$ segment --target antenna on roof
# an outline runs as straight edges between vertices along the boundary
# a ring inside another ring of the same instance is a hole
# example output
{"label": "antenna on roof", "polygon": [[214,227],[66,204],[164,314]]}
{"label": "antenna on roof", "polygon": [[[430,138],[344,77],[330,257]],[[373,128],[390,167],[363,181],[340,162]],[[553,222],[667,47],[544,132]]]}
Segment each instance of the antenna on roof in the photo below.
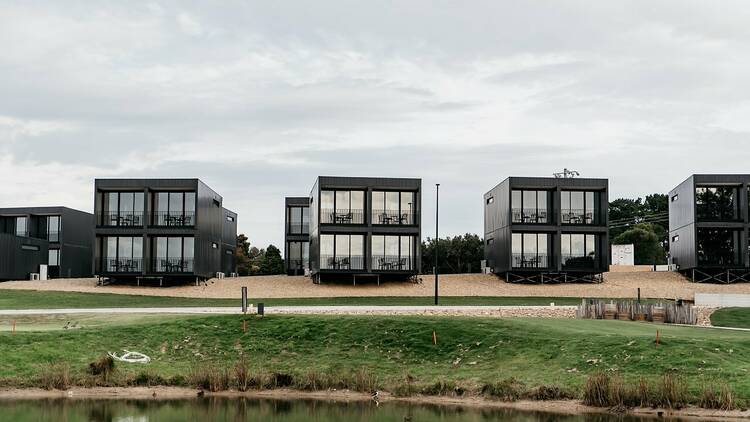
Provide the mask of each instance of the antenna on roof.
{"label": "antenna on roof", "polygon": [[570,170],[566,168],[564,168],[563,172],[558,172],[553,174],[555,178],[565,178],[565,179],[569,178],[573,178],[579,176],[580,176],[579,172],[574,170]]}

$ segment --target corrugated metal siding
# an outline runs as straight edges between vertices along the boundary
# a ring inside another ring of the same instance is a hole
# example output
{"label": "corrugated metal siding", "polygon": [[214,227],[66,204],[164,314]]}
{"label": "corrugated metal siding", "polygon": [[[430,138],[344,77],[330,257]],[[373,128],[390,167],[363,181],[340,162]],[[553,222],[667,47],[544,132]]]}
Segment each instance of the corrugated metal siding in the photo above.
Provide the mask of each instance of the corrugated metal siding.
{"label": "corrugated metal siding", "polygon": [[[38,272],[40,264],[46,264],[48,257],[48,242],[45,240],[15,236],[11,234],[4,233],[0,233],[0,280],[17,280],[28,279],[30,273]],[[22,245],[38,246],[39,250],[23,250]]]}

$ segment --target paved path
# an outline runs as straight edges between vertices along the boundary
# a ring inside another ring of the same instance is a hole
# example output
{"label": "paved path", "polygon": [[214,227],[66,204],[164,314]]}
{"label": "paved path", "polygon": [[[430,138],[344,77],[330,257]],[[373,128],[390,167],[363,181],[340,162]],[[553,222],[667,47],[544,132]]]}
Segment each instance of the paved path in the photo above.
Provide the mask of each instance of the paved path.
{"label": "paved path", "polygon": [[[469,314],[503,312],[540,312],[559,311],[568,312],[576,310],[576,306],[434,306],[275,306],[273,307],[265,307],[265,314],[325,314],[329,313],[344,314],[408,314],[433,313],[464,313]],[[203,314],[241,314],[241,307],[172,307],[142,308],[84,308],[50,309],[0,310],[0,315],[43,315],[66,314]],[[250,312],[255,313],[255,307]]]}

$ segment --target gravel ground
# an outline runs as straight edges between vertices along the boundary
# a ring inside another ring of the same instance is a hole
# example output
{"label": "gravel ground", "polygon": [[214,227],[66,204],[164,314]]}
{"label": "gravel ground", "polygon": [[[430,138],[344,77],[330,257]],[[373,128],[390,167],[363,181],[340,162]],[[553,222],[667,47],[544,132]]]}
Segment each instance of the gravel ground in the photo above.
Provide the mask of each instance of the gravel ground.
{"label": "gravel ground", "polygon": [[[434,294],[432,276],[424,275],[422,283],[402,282],[383,283],[379,286],[374,283],[360,284],[353,286],[349,284],[313,284],[308,277],[270,276],[244,277],[209,281],[208,285],[195,286],[191,285],[161,288],[155,285],[137,287],[126,285],[96,286],[96,279],[64,279],[44,281],[16,281],[0,283],[0,289],[22,289],[106,293],[190,297],[221,298],[239,298],[241,286],[246,286],[251,298],[374,296],[430,296]],[[492,275],[472,274],[440,275],[440,294],[446,296],[531,296],[629,298],[636,296],[636,289],[640,287],[643,298],[677,298],[692,299],[695,292],[714,293],[741,293],[750,294],[750,283],[741,283],[729,285],[692,283],[677,273],[655,272],[613,272],[605,274],[605,281],[600,284],[570,284],[530,285],[510,284]]]}

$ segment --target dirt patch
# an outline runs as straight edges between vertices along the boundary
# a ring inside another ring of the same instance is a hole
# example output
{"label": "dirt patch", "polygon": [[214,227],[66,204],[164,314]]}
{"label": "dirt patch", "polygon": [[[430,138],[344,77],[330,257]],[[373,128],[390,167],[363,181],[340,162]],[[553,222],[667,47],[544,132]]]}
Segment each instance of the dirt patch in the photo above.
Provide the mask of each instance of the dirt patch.
{"label": "dirt patch", "polygon": [[[247,287],[250,298],[336,297],[353,296],[430,296],[434,294],[432,276],[422,276],[423,283],[403,282],[387,282],[379,286],[374,283],[360,284],[353,286],[349,284],[314,284],[307,277],[282,275],[233,278],[209,281],[208,285],[171,287],[145,286],[140,287],[118,285],[96,286],[96,279],[64,279],[45,281],[17,281],[0,283],[0,289],[21,289],[184,297],[213,298],[238,298],[242,286]],[[695,292],[712,293],[741,293],[750,294],[750,282],[728,285],[692,283],[678,273],[666,272],[605,272],[605,281],[600,284],[556,284],[532,285],[510,284],[495,276],[483,274],[440,275],[440,295],[445,296],[533,296],[631,298],[636,296],[637,288],[641,288],[641,295],[645,298],[678,298],[693,299]]]}

